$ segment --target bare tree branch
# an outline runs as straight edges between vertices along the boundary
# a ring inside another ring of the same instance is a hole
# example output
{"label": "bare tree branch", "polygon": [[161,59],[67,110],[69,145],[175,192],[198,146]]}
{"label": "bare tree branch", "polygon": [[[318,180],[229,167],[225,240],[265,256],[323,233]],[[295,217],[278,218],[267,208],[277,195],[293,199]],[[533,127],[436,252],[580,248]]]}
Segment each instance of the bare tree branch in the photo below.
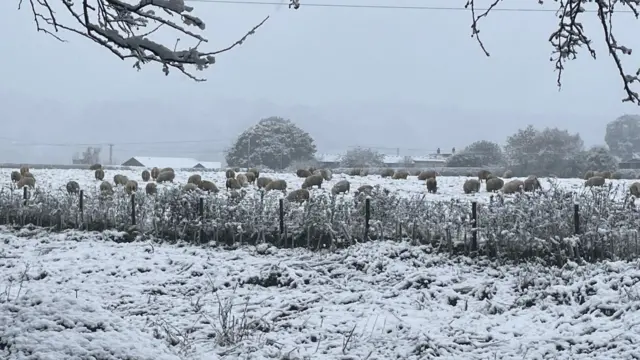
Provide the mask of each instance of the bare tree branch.
{"label": "bare tree branch", "polygon": [[[199,31],[205,30],[205,23],[199,18],[190,14],[193,8],[184,4],[184,0],[140,0],[136,3],[129,3],[123,0],[26,0],[30,5],[37,31],[43,32],[62,42],[66,41],[58,34],[64,31],[74,33],[90,40],[106,48],[121,59],[135,59],[134,67],[140,70],[142,65],[153,62],[161,64],[164,73],[168,76],[170,68],[176,69],[195,81],[205,81],[192,74],[188,67],[203,70],[214,64],[216,60],[215,56],[228,51],[241,44],[270,18],[268,16],[238,40],[224,49],[204,52],[199,50],[200,45],[209,41],[195,31],[190,31],[187,27],[194,27]],[[150,37],[162,28],[176,32],[181,36],[196,41],[192,47],[178,48],[180,38],[176,39],[172,49]],[[61,17],[57,16],[56,10],[69,17],[71,21],[61,21]],[[19,0],[18,10],[22,8],[23,0]]]}
{"label": "bare tree branch", "polygon": [[[592,58],[596,59],[596,52],[593,48],[591,38],[586,35],[584,27],[581,21],[585,16],[587,8],[596,12],[607,48],[609,54],[613,59],[623,84],[623,88],[626,96],[622,101],[635,103],[640,106],[640,96],[632,88],[633,83],[640,83],[640,68],[633,74],[629,74],[624,70],[621,59],[621,55],[632,55],[632,50],[617,42],[613,30],[613,22],[616,6],[622,6],[633,13],[637,19],[639,15],[638,8],[640,4],[640,0],[552,0],[559,5],[556,14],[559,20],[557,29],[550,34],[549,41],[553,47],[551,59],[558,74],[557,83],[559,90],[562,85],[562,76],[566,62],[577,58],[578,53],[581,48],[585,48]],[[472,20],[471,28],[472,32],[471,36],[475,37],[485,55],[490,55],[484,44],[480,38],[478,24],[481,19],[486,17],[503,0],[493,0],[490,6],[481,13],[477,14],[476,0],[467,0],[466,8],[470,9]],[[538,4],[543,4],[544,0],[538,0]]]}

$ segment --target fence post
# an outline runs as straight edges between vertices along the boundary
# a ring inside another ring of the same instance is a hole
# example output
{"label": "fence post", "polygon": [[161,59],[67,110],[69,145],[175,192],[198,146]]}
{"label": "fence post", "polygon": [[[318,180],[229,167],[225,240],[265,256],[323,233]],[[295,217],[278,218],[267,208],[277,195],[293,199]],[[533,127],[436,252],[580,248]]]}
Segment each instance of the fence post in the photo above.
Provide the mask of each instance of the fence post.
{"label": "fence post", "polygon": [[478,247],[477,240],[477,202],[473,201],[475,202],[472,202],[472,212],[471,216],[472,218],[472,236],[471,251],[477,251]]}
{"label": "fence post", "polygon": [[23,203],[26,207],[28,200],[28,188],[29,187],[25,186],[23,188]]}
{"label": "fence post", "polygon": [[579,210],[579,206],[578,204],[574,204],[574,234],[577,235],[580,233],[580,221]]}
{"label": "fence post", "polygon": [[135,226],[136,224],[136,215],[135,198],[135,194],[131,194],[131,208],[132,206],[131,213],[131,217],[132,225]]}
{"label": "fence post", "polygon": [[83,190],[80,190],[79,193],[79,202],[80,220],[80,224],[84,224],[84,215],[83,217],[84,211],[83,212],[84,202],[84,194]]}
{"label": "fence post", "polygon": [[200,229],[200,243],[203,243],[205,240],[205,232],[203,227],[204,223],[204,198],[200,196],[199,203],[199,214],[201,226]]}
{"label": "fence post", "polygon": [[368,236],[369,230],[370,224],[369,226],[370,214],[370,198],[367,197],[365,200],[365,222],[364,237],[364,241],[368,241]]}
{"label": "fence post", "polygon": [[279,199],[279,226],[280,234],[283,234],[284,232],[284,199],[280,198],[282,199]]}

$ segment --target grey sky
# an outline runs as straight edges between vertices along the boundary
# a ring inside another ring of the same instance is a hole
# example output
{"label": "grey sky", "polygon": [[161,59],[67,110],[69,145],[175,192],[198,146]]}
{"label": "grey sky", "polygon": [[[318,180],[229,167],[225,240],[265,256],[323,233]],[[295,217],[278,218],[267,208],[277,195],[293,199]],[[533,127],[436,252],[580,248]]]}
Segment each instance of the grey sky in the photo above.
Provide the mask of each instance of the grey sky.
{"label": "grey sky", "polygon": [[[238,133],[261,118],[276,115],[290,118],[314,136],[321,152],[339,152],[355,145],[373,146],[392,154],[397,147],[405,154],[463,147],[474,140],[487,139],[502,143],[506,136],[529,123],[539,126],[556,126],[580,132],[587,145],[603,143],[605,123],[624,113],[640,113],[636,106],[622,103],[622,87],[611,59],[606,55],[595,13],[586,14],[585,27],[600,54],[596,62],[585,53],[567,66],[561,92],[557,91],[547,38],[558,22],[553,13],[494,12],[483,22],[481,35],[492,56],[486,59],[475,40],[470,38],[470,13],[459,11],[358,9],[306,7],[294,12],[283,6],[240,5],[192,2],[194,13],[205,20],[211,48],[220,48],[233,42],[268,14],[272,18],[241,46],[219,57],[216,66],[200,74],[209,81],[197,84],[174,72],[165,78],[158,66],[146,66],[140,73],[95,44],[71,34],[62,34],[70,43],[61,43],[35,30],[30,9],[17,10],[17,1],[0,2],[3,62],[0,70],[4,128],[1,137],[20,140],[24,143],[115,143],[115,157],[119,162],[132,155],[190,156],[208,160],[220,160],[221,152]],[[49,162],[69,162],[71,154],[82,146],[23,146],[0,138],[0,161]],[[620,42],[640,50],[635,19],[629,14],[619,14],[615,25]],[[411,1],[380,0],[376,1],[334,0],[333,3],[463,7],[464,1],[415,0]],[[540,9],[535,0],[505,0],[503,7]],[[147,145],[123,143],[171,140],[214,140],[208,143],[159,144]],[[173,39],[163,34],[170,45]]]}

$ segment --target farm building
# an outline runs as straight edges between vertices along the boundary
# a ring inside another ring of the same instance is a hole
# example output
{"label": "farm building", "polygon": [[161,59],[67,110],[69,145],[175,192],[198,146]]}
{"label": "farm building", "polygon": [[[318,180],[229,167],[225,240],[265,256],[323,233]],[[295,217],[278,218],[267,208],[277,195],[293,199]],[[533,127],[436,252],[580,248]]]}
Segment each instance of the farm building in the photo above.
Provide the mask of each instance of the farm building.
{"label": "farm building", "polygon": [[324,168],[336,168],[340,166],[341,159],[342,157],[341,155],[329,154],[320,154],[315,156],[318,163],[318,166]]}
{"label": "farm building", "polygon": [[194,168],[199,169],[221,169],[222,167],[222,163],[220,162],[215,162],[199,161],[194,167]]}
{"label": "farm building", "polygon": [[412,157],[414,164],[414,166],[419,168],[438,167],[442,167],[446,165],[446,159],[442,156],[414,156]]}
{"label": "farm building", "polygon": [[412,167],[413,165],[413,161],[410,156],[389,155],[385,155],[383,159],[383,162],[385,166],[393,168],[404,167]]}
{"label": "farm building", "polygon": [[201,161],[191,158],[156,157],[150,157],[134,156],[122,164],[122,166],[143,167],[150,168],[155,167],[162,168],[169,167],[177,169],[199,168],[202,169],[217,169],[221,168],[221,163],[217,162],[207,162]]}
{"label": "farm building", "polygon": [[640,169],[640,158],[634,158],[636,157],[622,161],[618,164],[619,169]]}

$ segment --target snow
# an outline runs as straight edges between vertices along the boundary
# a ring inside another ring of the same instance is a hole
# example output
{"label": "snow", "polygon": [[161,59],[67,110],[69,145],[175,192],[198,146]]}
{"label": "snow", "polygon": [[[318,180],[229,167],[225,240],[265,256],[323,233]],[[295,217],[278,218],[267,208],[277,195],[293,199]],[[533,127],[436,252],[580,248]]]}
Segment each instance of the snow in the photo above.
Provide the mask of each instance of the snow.
{"label": "snow", "polygon": [[431,254],[430,248],[399,242],[372,242],[329,253],[270,248],[267,244],[227,251],[219,248],[160,244],[151,242],[117,243],[107,240],[117,234],[78,232],[51,233],[32,227],[18,231],[0,228],[0,359],[320,359],[553,359],[632,359],[640,357],[640,262],[612,262],[582,265],[571,263],[560,269],[536,265],[501,265],[489,261]]}

